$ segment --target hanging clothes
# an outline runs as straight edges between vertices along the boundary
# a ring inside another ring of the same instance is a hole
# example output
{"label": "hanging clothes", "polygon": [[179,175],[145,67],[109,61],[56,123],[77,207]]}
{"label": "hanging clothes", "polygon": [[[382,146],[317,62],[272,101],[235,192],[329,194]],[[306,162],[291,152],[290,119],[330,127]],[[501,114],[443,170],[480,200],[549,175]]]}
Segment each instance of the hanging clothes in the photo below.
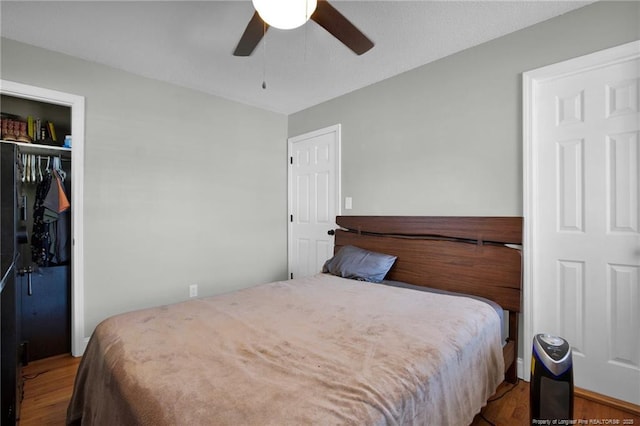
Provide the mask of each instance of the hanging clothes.
{"label": "hanging clothes", "polygon": [[48,221],[45,221],[45,208],[44,203],[51,186],[52,174],[48,171],[43,174],[43,179],[38,184],[36,190],[36,196],[34,204],[33,217],[33,225],[31,242],[32,252],[32,261],[41,266],[48,266],[48,256],[50,240]]}
{"label": "hanging clothes", "polygon": [[62,213],[70,208],[70,203],[65,193],[64,187],[63,187],[61,178],[59,177],[57,173],[55,175],[58,188],[59,199],[58,208],[58,213]]}
{"label": "hanging clothes", "polygon": [[34,205],[32,241],[32,260],[40,266],[48,266],[67,263],[70,259],[69,232],[69,211],[70,205],[60,176],[56,169],[51,170],[47,169],[36,189],[36,197]]}
{"label": "hanging clothes", "polygon": [[59,215],[56,224],[56,235],[55,244],[49,250],[56,259],[58,264],[64,264],[69,262],[71,258],[70,232],[71,228],[71,224],[70,203],[66,195],[66,191],[63,182],[64,179],[59,175],[57,170],[54,170],[54,175],[58,189],[58,197],[59,201],[58,206],[58,211]]}

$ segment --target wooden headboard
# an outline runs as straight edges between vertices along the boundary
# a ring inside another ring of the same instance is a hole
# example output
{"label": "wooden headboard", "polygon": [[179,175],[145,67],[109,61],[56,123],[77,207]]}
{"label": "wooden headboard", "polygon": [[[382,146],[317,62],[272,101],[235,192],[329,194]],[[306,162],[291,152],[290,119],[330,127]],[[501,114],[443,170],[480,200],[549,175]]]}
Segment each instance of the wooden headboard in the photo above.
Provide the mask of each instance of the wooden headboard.
{"label": "wooden headboard", "polygon": [[369,250],[397,256],[397,260],[385,279],[480,296],[495,301],[509,312],[509,338],[504,350],[507,380],[516,382],[516,353],[518,334],[517,314],[521,311],[521,269],[522,259],[520,250],[505,245],[522,245],[522,217],[445,217],[411,216],[338,216],[335,221],[342,229],[336,230],[334,251],[345,245],[352,245]]}

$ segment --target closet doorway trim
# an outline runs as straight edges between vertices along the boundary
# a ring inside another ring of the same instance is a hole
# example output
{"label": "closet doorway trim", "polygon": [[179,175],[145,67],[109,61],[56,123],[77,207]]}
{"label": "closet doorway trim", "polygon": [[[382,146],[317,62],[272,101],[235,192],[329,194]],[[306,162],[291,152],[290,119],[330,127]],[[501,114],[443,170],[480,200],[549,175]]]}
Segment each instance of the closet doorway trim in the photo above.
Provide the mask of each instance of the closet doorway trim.
{"label": "closet doorway trim", "polygon": [[72,192],[71,196],[72,214],[72,269],[71,350],[73,356],[82,356],[87,343],[84,336],[84,243],[84,207],[83,203],[84,183],[84,148],[85,126],[85,98],[81,96],[5,80],[0,80],[0,94],[47,103],[71,107],[72,159]]}

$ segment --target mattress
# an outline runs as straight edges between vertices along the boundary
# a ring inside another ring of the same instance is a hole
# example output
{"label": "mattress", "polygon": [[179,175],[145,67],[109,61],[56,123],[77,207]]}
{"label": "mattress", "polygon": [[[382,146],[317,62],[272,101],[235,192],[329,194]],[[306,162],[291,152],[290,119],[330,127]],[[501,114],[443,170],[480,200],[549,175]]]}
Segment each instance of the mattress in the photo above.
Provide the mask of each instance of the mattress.
{"label": "mattress", "polygon": [[326,424],[380,425],[387,424],[428,425],[456,425],[469,424],[505,377],[498,314],[487,304],[473,299],[402,289],[320,274],[311,277],[265,284],[223,295],[118,315],[105,320],[95,329],[79,367],[67,417],[67,424],[100,425],[212,425],[273,425]]}
{"label": "mattress", "polygon": [[453,296],[471,298],[487,304],[495,310],[500,319],[502,341],[503,347],[506,342],[508,335],[508,325],[505,320],[504,315],[504,309],[497,303],[491,300],[479,296],[456,292],[449,291],[422,286],[414,285],[398,281],[388,280],[382,280],[379,284],[387,285],[417,291],[428,292]]}

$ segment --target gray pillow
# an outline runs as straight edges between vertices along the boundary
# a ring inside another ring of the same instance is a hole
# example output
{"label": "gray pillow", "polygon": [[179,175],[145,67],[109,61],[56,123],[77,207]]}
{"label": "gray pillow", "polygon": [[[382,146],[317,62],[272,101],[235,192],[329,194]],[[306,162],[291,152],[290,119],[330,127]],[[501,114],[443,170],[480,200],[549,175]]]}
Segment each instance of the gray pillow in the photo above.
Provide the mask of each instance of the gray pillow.
{"label": "gray pillow", "polygon": [[323,269],[323,273],[329,273],[341,277],[377,283],[382,281],[387,273],[394,263],[397,257],[390,255],[369,251],[353,246],[348,245],[341,248],[335,256],[325,262]]}

